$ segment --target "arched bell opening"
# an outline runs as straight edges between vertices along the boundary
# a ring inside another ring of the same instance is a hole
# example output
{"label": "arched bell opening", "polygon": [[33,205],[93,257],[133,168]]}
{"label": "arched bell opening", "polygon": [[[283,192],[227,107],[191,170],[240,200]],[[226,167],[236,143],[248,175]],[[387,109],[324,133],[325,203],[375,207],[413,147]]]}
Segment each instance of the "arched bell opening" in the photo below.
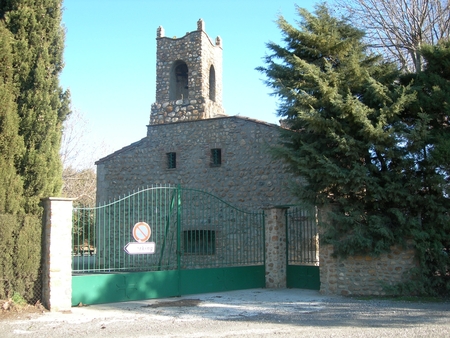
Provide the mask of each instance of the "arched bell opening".
{"label": "arched bell opening", "polygon": [[211,65],[209,72],[209,99],[213,101],[216,101],[216,83],[215,70],[213,65]]}
{"label": "arched bell opening", "polygon": [[179,61],[175,61],[172,67],[170,77],[169,96],[169,100],[174,100],[187,99],[189,95],[188,78],[188,67],[186,63],[181,60],[177,60]]}

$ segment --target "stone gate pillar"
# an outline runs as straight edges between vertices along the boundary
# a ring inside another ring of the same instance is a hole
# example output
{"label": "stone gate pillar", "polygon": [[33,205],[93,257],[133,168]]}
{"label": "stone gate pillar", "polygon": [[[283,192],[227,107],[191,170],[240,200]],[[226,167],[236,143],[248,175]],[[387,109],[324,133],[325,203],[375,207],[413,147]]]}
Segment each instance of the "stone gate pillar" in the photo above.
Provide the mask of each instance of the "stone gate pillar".
{"label": "stone gate pillar", "polygon": [[72,282],[72,217],[73,199],[49,197],[42,200],[44,208],[43,229],[43,250],[42,255],[43,259],[42,268],[42,301],[44,306],[51,311],[71,311]]}
{"label": "stone gate pillar", "polygon": [[285,215],[287,208],[281,207],[273,207],[265,209],[265,253],[266,257],[265,270],[265,274],[266,288],[286,288],[287,261],[286,250],[286,220]]}

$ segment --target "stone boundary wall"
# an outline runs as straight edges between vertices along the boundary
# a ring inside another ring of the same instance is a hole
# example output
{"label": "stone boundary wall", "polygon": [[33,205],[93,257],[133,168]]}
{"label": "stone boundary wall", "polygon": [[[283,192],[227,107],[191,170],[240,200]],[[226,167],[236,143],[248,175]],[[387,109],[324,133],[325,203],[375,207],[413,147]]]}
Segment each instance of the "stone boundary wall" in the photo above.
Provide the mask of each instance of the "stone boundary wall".
{"label": "stone boundary wall", "polygon": [[379,257],[363,256],[355,256],[344,259],[332,257],[333,249],[332,245],[321,245],[320,250],[320,279],[321,283],[320,292],[324,294],[337,294],[346,296],[351,295],[362,295],[366,296],[373,295],[377,296],[386,294],[382,285],[394,285],[406,280],[408,271],[416,266],[415,252],[411,243],[408,248],[392,247],[390,253],[380,255]]}
{"label": "stone boundary wall", "polygon": [[[368,256],[356,256],[343,259],[332,257],[333,249],[332,245],[322,245],[320,249],[320,292],[324,294],[355,295],[384,295],[383,284],[394,285],[405,280],[408,271],[416,265],[415,252],[411,242],[407,248],[393,247],[390,253],[384,254],[376,258]],[[43,254],[42,273],[43,278],[42,303],[51,311],[70,311],[71,307],[72,289],[72,205],[73,199],[51,197],[43,200],[44,212]],[[286,288],[287,263],[286,258],[286,221],[285,217],[286,207],[266,207],[265,211],[265,276],[267,288]]]}

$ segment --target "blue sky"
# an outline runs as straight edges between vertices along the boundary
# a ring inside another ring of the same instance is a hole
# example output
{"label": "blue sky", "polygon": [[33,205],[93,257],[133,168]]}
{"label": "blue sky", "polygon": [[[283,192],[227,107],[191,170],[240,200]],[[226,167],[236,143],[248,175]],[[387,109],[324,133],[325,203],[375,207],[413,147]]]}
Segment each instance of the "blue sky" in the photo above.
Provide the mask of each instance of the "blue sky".
{"label": "blue sky", "polygon": [[156,31],[158,26],[163,26],[167,37],[182,37],[188,32],[195,30],[199,17],[204,20],[206,33],[213,39],[219,35],[223,44],[223,105],[228,115],[239,115],[274,123],[280,119],[276,116],[276,99],[269,95],[270,89],[263,83],[261,74],[254,68],[264,65],[263,58],[267,52],[266,43],[270,41],[281,42],[281,34],[275,22],[280,14],[293,24],[297,18],[295,4],[312,11],[317,1],[307,0],[114,0],[64,0],[63,23],[66,29],[66,36],[64,57],[65,67],[60,79],[63,88],[69,88],[72,95],[72,106],[84,116],[90,129],[95,132],[92,143],[103,141],[109,152],[117,150],[146,136],[146,127],[149,122],[151,104],[155,101],[156,61]]}

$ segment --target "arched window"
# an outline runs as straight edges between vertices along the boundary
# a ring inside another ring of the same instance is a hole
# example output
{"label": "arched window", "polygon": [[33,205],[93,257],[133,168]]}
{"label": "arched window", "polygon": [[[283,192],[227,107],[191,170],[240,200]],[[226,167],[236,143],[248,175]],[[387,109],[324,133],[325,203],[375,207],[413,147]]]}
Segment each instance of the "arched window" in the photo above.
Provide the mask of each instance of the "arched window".
{"label": "arched window", "polygon": [[209,72],[209,99],[213,101],[217,100],[216,99],[216,85],[215,70],[213,65],[211,65]]}
{"label": "arched window", "polygon": [[188,69],[187,64],[183,61],[179,60],[174,62],[171,72],[170,77],[169,100],[173,100],[188,99]]}

